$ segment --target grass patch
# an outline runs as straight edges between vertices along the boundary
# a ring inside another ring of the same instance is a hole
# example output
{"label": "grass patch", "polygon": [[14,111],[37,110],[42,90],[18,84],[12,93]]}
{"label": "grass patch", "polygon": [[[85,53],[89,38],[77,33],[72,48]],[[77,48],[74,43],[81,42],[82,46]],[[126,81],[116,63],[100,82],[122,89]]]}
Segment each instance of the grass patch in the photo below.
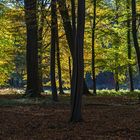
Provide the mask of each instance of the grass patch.
{"label": "grass patch", "polygon": [[[3,89],[5,90],[0,90],[0,106],[19,106],[38,105],[42,106],[55,105],[61,105],[65,104],[66,105],[70,105],[70,95],[71,94],[67,93],[63,95],[59,95],[58,99],[60,100],[57,102],[52,101],[52,97],[50,92],[45,93],[41,94],[43,95],[43,98],[23,98],[23,96],[24,90],[8,89]],[[103,90],[97,90],[97,97],[91,96],[83,96],[83,103],[85,104],[89,102],[93,103],[96,98],[113,97],[113,98],[116,97],[127,99],[139,99],[140,95],[140,90],[135,90],[134,92],[130,92],[127,90],[120,90],[117,92],[114,90],[109,90],[105,89]]]}
{"label": "grass patch", "polygon": [[125,97],[138,99],[138,98],[140,95],[140,90],[136,90],[132,92],[131,92],[127,90],[122,90],[122,89],[116,92],[115,90],[109,90],[103,89],[105,90],[97,90],[97,96],[113,96],[118,97],[116,96],[121,96]]}

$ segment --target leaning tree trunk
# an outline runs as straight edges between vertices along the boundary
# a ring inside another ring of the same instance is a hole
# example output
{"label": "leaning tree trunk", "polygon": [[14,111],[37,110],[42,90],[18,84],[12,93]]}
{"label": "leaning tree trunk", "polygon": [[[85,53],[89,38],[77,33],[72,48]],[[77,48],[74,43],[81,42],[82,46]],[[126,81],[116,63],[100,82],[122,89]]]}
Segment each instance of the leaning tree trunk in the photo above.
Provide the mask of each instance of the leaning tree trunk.
{"label": "leaning tree trunk", "polygon": [[95,36],[96,22],[96,0],[94,0],[94,16],[93,21],[92,34],[92,70],[93,84],[93,95],[97,96],[96,95],[96,82],[95,69]]}
{"label": "leaning tree trunk", "polygon": [[72,96],[72,102],[71,117],[71,121],[73,122],[77,122],[82,120],[81,108],[82,100],[83,87],[84,73],[84,69],[83,52],[84,34],[85,16],[85,0],[78,0],[78,4],[77,21],[77,28],[75,44],[76,45],[74,51],[73,67],[72,90],[71,88]]}
{"label": "leaning tree trunk", "polygon": [[27,37],[26,54],[27,72],[27,86],[26,93],[27,91],[27,96],[34,97],[36,97],[40,95],[39,85],[39,81],[38,64],[38,34],[37,17],[37,1],[35,0],[24,0],[25,12],[26,25],[27,33]]}
{"label": "leaning tree trunk", "polygon": [[138,41],[137,28],[137,20],[136,5],[136,0],[131,0],[132,12],[132,32],[134,45],[137,57],[137,61],[139,70],[139,75],[140,73],[140,50]]}
{"label": "leaning tree trunk", "polygon": [[[128,59],[131,60],[131,37],[130,22],[130,0],[127,0],[127,8],[126,6],[127,10],[127,38],[128,52]],[[129,87],[130,91],[134,91],[133,78],[133,76],[131,64],[128,64],[128,68],[129,78]]]}
{"label": "leaning tree trunk", "polygon": [[51,77],[51,82],[52,96],[54,101],[57,101],[58,100],[57,93],[56,83],[55,74],[55,60],[56,44],[56,25],[57,21],[56,10],[56,4],[55,0],[52,0],[51,5],[51,63],[50,67]]}
{"label": "leaning tree trunk", "polygon": [[[63,21],[64,30],[65,30],[66,37],[69,47],[72,57],[73,60],[74,58],[74,52],[73,37],[73,28],[71,24],[70,18],[67,6],[66,5],[66,0],[59,0],[58,2],[59,6],[59,10]],[[83,94],[87,95],[91,94],[90,93],[86,84],[86,82],[84,79],[83,88],[83,92],[84,90]]]}

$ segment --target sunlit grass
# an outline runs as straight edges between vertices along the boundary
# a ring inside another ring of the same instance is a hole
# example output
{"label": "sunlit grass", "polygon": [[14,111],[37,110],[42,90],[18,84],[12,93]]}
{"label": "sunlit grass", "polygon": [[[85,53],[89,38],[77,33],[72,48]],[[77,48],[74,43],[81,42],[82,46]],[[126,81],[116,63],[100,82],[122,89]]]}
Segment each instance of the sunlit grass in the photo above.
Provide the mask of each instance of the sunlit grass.
{"label": "sunlit grass", "polygon": [[9,88],[3,88],[5,89],[0,89],[0,95],[10,95],[15,94],[13,95],[18,94],[19,95],[20,94],[24,94],[25,90],[23,89]]}
{"label": "sunlit grass", "polygon": [[[131,92],[128,90],[120,89],[120,90],[116,92],[114,89],[110,90],[106,89],[101,89],[103,90],[97,90],[97,96],[125,96],[132,97],[136,97],[140,96],[140,90],[137,89],[132,92]],[[25,89],[8,88],[7,88],[3,89],[0,89],[0,95],[23,95],[25,93]],[[70,90],[64,90],[64,93],[66,94],[62,95],[61,93],[62,98],[64,96],[64,97],[66,96],[70,96]],[[44,95],[51,95],[51,90],[46,90],[41,94]],[[92,96],[92,92],[94,91],[90,90]],[[59,91],[58,92],[59,94]]]}
{"label": "sunlit grass", "polygon": [[[12,89],[8,88],[6,89],[0,89],[0,105],[4,106],[19,105],[38,105],[45,106],[59,104],[59,105],[61,104],[70,105],[70,98],[71,100],[70,94],[70,90],[66,90],[65,94],[59,94],[58,96],[59,101],[57,103],[52,100],[51,90],[47,90],[43,93],[41,94],[45,97],[41,98],[33,98],[35,99],[29,98],[24,98],[23,95],[25,93],[25,89]],[[91,94],[91,96],[83,96],[83,103],[93,103],[93,100],[97,99],[101,97],[101,98],[108,97],[106,98],[110,97],[108,98],[116,97],[128,99],[132,99],[137,100],[140,95],[140,90],[136,90],[133,92],[128,91],[130,90],[124,90],[122,89],[117,92],[114,90],[102,89],[104,90],[97,90],[97,98],[93,96],[92,95],[92,90],[90,90]]]}
{"label": "sunlit grass", "polygon": [[140,94],[140,90],[136,90],[132,92],[131,92],[128,90],[121,89],[118,91],[117,92],[114,90],[102,89],[104,90],[97,90],[97,95],[100,96],[122,96],[133,97],[138,98],[138,97]]}

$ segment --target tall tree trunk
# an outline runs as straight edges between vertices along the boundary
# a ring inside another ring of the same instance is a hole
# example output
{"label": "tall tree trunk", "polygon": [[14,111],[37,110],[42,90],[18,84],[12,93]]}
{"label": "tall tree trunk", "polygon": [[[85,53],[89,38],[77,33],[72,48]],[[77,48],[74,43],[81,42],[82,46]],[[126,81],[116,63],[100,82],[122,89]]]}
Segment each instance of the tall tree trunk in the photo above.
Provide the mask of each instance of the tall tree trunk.
{"label": "tall tree trunk", "polygon": [[[62,87],[62,74],[61,75],[60,48],[59,48],[58,21],[56,21],[56,49],[57,49],[57,66],[58,66],[58,80],[59,80],[59,92],[60,94],[64,94],[63,87]],[[57,17],[56,17],[56,20],[57,20]],[[57,16],[57,15],[56,15]]]}
{"label": "tall tree trunk", "polygon": [[38,33],[37,18],[36,13],[37,15],[37,1],[35,0],[24,0],[25,12],[26,23],[27,35],[26,55],[27,71],[27,89],[26,89],[28,96],[32,97],[36,97],[40,95],[39,85],[39,81],[38,64]]}
{"label": "tall tree trunk", "polygon": [[[118,91],[119,89],[119,79],[118,76],[119,74],[118,67],[119,69],[118,64],[118,54],[116,51],[115,56],[115,90]],[[116,0],[116,13],[117,11],[116,16],[116,23],[118,26],[118,13],[119,7],[118,0]],[[118,50],[118,46],[116,46],[117,51]]]}
{"label": "tall tree trunk", "polygon": [[73,67],[72,85],[72,90],[71,88],[72,96],[72,102],[71,117],[71,121],[73,122],[77,122],[82,120],[81,108],[82,100],[83,87],[84,73],[84,69],[83,52],[84,34],[85,16],[85,0],[78,0],[78,5],[77,20],[77,24],[76,41],[75,45],[76,44],[74,52]]}
{"label": "tall tree trunk", "polygon": [[[76,26],[76,16],[75,9],[76,11],[75,6],[75,0],[71,0],[71,7],[72,21],[72,35],[71,40],[72,38],[71,42],[72,40],[72,45],[74,48],[72,49],[73,53],[72,55],[73,61],[72,76],[71,91],[71,104],[73,105],[74,99],[75,93],[73,93],[77,91],[75,91],[76,89],[76,85],[75,86],[75,87],[72,85],[76,84],[76,81],[77,79],[76,80],[77,76],[76,78],[77,74],[76,70],[77,72],[77,67],[76,67],[78,64],[77,59],[76,61],[77,57],[77,48],[76,44],[77,46],[76,41],[76,31],[77,33],[76,29],[77,31]],[[73,107],[72,105],[72,110],[73,108]]]}
{"label": "tall tree trunk", "polygon": [[[59,6],[59,10],[63,21],[63,24],[67,40],[69,47],[72,57],[73,60],[74,58],[74,52],[73,37],[73,27],[72,27],[70,18],[67,6],[66,5],[66,0],[59,0],[58,2]],[[86,94],[90,94],[90,93],[86,84],[85,80],[84,79],[83,88],[83,92],[84,90],[83,94],[88,95]],[[73,22],[72,24],[74,25]]]}
{"label": "tall tree trunk", "polygon": [[55,0],[52,0],[51,3],[51,63],[50,67],[51,77],[51,82],[52,96],[54,101],[57,101],[58,100],[57,93],[56,83],[55,74],[55,60],[56,44],[56,29],[57,23],[56,25],[57,21],[56,8],[56,4]]}
{"label": "tall tree trunk", "polygon": [[[131,60],[131,38],[130,23],[130,0],[127,0],[127,13],[128,11],[127,16],[127,38],[128,52],[128,59]],[[130,91],[134,91],[133,78],[132,68],[130,64],[128,64],[129,79],[129,87]]]}
{"label": "tall tree trunk", "polygon": [[38,41],[39,55],[39,80],[40,92],[41,92],[45,91],[43,89],[43,82],[42,84],[43,80],[42,82],[43,78],[42,75],[43,77],[42,68],[42,60],[43,46],[43,34],[44,20],[44,11],[45,7],[42,2],[41,8],[41,12],[40,15],[41,13],[40,22],[38,34]]}
{"label": "tall tree trunk", "polygon": [[137,20],[136,5],[136,0],[131,0],[132,12],[132,32],[134,45],[137,57],[137,60],[139,71],[140,74],[140,50],[138,41],[137,28]]}
{"label": "tall tree trunk", "polygon": [[93,95],[97,96],[96,95],[96,82],[95,69],[95,36],[96,22],[96,0],[94,0],[94,14],[93,21],[92,34],[92,70],[93,84]]}

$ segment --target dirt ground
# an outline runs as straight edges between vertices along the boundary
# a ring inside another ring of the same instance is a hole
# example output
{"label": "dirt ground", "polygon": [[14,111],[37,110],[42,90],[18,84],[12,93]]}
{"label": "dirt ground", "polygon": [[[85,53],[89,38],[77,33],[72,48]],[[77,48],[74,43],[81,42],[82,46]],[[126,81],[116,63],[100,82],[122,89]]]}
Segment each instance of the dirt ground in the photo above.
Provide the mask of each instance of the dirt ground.
{"label": "dirt ground", "polygon": [[[113,97],[84,97],[82,110],[83,116],[84,121],[79,123],[73,124],[68,122],[70,115],[70,108],[69,104],[63,103],[53,103],[49,104],[45,103],[41,104],[35,104],[25,105],[21,104],[15,105],[0,105],[0,140],[140,140],[140,104],[136,101],[129,99]],[[13,95],[12,99],[10,96],[9,98],[5,97],[7,99],[12,100],[15,98]],[[0,99],[4,99],[4,96],[1,96]]]}

